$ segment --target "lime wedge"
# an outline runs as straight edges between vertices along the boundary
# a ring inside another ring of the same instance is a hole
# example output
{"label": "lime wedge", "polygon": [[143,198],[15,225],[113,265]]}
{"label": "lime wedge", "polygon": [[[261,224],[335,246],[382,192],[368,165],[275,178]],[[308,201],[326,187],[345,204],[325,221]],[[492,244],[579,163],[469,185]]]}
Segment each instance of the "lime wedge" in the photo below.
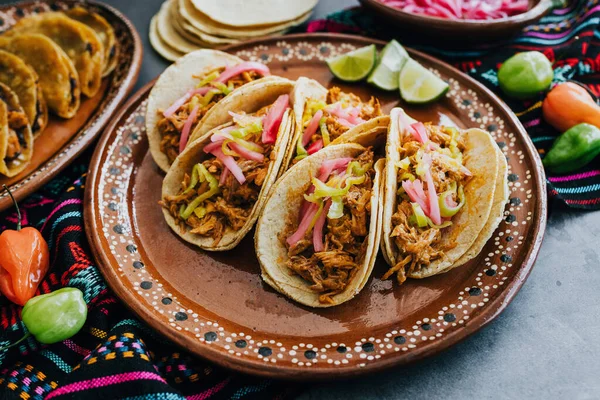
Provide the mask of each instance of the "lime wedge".
{"label": "lime wedge", "polygon": [[401,69],[409,58],[409,56],[405,49],[395,40],[392,40],[385,46],[380,55],[380,61],[368,78],[368,82],[383,90],[397,90],[399,86],[399,74]]}
{"label": "lime wedge", "polygon": [[376,63],[377,53],[375,45],[371,45],[331,58],[326,61],[329,68],[334,76],[344,81],[355,82],[365,78],[371,71]]}
{"label": "lime wedge", "polygon": [[401,70],[399,78],[399,85],[401,97],[408,103],[421,104],[432,102],[442,97],[449,90],[449,85],[430,71],[414,60],[409,59]]}

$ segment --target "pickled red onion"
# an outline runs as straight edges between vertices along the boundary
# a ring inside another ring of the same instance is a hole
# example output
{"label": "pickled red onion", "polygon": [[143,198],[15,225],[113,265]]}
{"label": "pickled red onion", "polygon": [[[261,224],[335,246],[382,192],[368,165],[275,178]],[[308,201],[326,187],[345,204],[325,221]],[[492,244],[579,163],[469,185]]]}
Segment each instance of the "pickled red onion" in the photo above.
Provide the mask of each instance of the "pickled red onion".
{"label": "pickled red onion", "polygon": [[[417,203],[423,210],[427,214],[429,210],[429,206],[428,205],[426,196],[420,196],[416,189],[414,187],[414,183],[409,180],[402,181],[402,186],[409,197],[411,201]],[[421,188],[422,191],[422,185]]]}
{"label": "pickled red onion", "polygon": [[321,212],[315,223],[313,230],[313,247],[315,252],[320,252],[324,250],[323,239],[323,230],[325,222],[329,209],[331,205],[331,200],[328,200],[325,204]]}
{"label": "pickled red onion", "polygon": [[187,144],[191,127],[193,123],[196,118],[199,108],[199,104],[197,104],[189,115],[183,127],[180,138],[179,149],[179,153],[183,152]]}
{"label": "pickled red onion", "polygon": [[[241,186],[246,180],[246,179],[241,168],[239,166],[235,161],[233,157],[224,155],[220,147],[220,142],[218,148],[212,149],[211,153],[223,163],[230,171],[234,176]],[[218,144],[216,143],[211,143],[211,145]],[[207,145],[204,150],[206,152]]]}
{"label": "pickled red onion", "polygon": [[426,15],[448,19],[470,19],[481,20],[502,18],[523,13],[529,10],[529,4],[527,0],[378,0],[382,3],[409,13]]}
{"label": "pickled red onion", "polygon": [[429,207],[429,212],[424,213],[429,216],[434,224],[438,225],[442,223],[441,214],[439,204],[439,202],[435,188],[432,175],[429,167],[425,172],[425,176],[427,185],[427,192]]}
{"label": "pickled red onion", "polygon": [[429,141],[429,138],[425,127],[422,122],[418,122],[410,125],[409,130],[410,133],[414,136],[416,140],[422,143],[425,143]]}
{"label": "pickled red onion", "polygon": [[324,140],[320,139],[319,140],[315,142],[308,147],[307,152],[310,156],[323,148],[323,141]]}
{"label": "pickled red onion", "polygon": [[305,146],[309,143],[311,138],[315,133],[317,129],[319,126],[320,119],[321,119],[323,115],[323,111],[322,110],[318,110],[312,118],[308,124],[303,134],[302,143],[303,146]]}
{"label": "pickled red onion", "polygon": [[229,145],[233,151],[234,151],[239,154],[243,158],[255,161],[262,162],[264,159],[264,155],[260,153],[247,149],[241,145],[235,142],[230,142]]}
{"label": "pickled red onion", "polygon": [[270,75],[270,71],[268,67],[264,64],[257,62],[243,62],[233,66],[227,66],[225,69],[215,81],[217,82],[224,83],[233,77],[238,75],[244,72],[250,71],[254,71],[258,73],[263,76],[267,76]]}
{"label": "pickled red onion", "polygon": [[284,113],[289,106],[289,95],[285,94],[278,97],[265,116],[263,122],[262,142],[265,144],[272,144],[276,142],[277,134],[283,118]]}
{"label": "pickled red onion", "polygon": [[224,185],[229,174],[229,169],[226,167],[224,167],[222,172],[220,176],[219,182],[219,186],[223,186]]}
{"label": "pickled red onion", "polygon": [[305,213],[300,215],[301,221],[296,232],[286,239],[287,243],[291,246],[294,246],[297,242],[303,239],[307,232],[311,222],[316,213],[318,209],[318,205],[310,202],[310,206],[307,208]]}
{"label": "pickled red onion", "polygon": [[192,89],[188,91],[185,95],[178,99],[168,108],[163,112],[164,117],[169,118],[183,105],[193,96],[197,94],[204,95],[212,88],[208,87],[201,87],[203,88]]}

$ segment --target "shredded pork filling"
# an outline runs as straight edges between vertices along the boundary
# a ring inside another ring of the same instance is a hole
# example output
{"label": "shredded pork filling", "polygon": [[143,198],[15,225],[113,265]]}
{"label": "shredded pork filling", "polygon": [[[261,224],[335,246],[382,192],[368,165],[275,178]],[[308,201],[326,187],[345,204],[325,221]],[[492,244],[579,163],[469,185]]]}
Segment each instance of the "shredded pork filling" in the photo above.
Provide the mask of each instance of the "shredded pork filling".
{"label": "shredded pork filling", "polygon": [[8,143],[6,151],[5,161],[9,163],[16,160],[22,153],[23,149],[27,147],[27,144],[24,136],[24,132],[28,122],[27,116],[23,112],[17,111],[9,111],[8,116]]}
{"label": "shredded pork filling", "polygon": [[[163,110],[158,111],[161,117],[157,125],[158,130],[161,136],[160,149],[168,158],[171,164],[179,154],[179,146],[181,134],[184,125],[193,109],[192,100],[191,99],[180,107],[171,117],[163,117]],[[257,79],[261,78],[261,75],[253,71],[246,71],[234,77],[225,83],[226,86],[230,86],[235,89]],[[207,112],[222,99],[226,96],[223,92],[214,95],[208,103],[199,109],[193,122],[190,131],[192,132],[198,123]],[[207,72],[206,77],[214,72],[221,72],[226,68],[222,67]]]}
{"label": "shredded pork filling", "polygon": [[[364,260],[368,244],[367,237],[369,230],[369,218],[371,210],[370,202],[372,193],[372,182],[374,171],[370,168],[363,183],[359,185],[353,185],[343,199],[343,217],[335,219],[327,218],[324,230],[324,250],[319,252],[314,252],[312,241],[312,229],[293,247],[288,247],[288,259],[286,263],[292,274],[297,274],[309,283],[311,289],[319,294],[319,302],[327,304],[333,303],[333,296],[344,291],[359,269]],[[355,159],[363,165],[374,164],[374,153],[369,149]],[[280,239],[284,241],[298,228],[298,223],[288,224],[288,229],[283,233]]]}
{"label": "shredded pork filling", "polygon": [[[442,243],[441,239],[445,229],[428,226],[418,228],[410,218],[415,213],[405,192],[399,195],[396,211],[392,217],[392,231],[391,236],[398,252],[397,263],[384,274],[383,279],[387,279],[395,273],[399,283],[402,284],[410,273],[417,271],[444,257],[446,252],[455,247],[456,243]],[[468,178],[465,174],[456,171],[438,158],[433,157],[430,169],[437,194],[447,191],[454,184],[464,184]],[[407,158],[410,160],[410,171],[398,171],[398,188],[402,188],[402,182],[407,179],[407,173],[418,178],[416,170],[418,151],[423,148],[423,144],[417,141],[411,135],[407,135],[402,138],[399,156],[400,160]],[[449,148],[453,137],[442,128],[429,124],[424,124],[431,142],[438,144],[442,148]],[[455,138],[457,147],[460,152],[464,151],[464,144],[460,137]],[[458,197],[454,196],[453,200],[458,203]]]}

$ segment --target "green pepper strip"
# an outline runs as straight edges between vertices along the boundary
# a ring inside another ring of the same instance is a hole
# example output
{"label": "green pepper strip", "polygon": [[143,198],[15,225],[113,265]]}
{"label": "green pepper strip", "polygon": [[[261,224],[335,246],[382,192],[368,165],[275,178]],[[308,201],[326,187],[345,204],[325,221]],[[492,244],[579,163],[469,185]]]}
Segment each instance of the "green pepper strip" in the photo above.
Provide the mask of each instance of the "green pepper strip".
{"label": "green pepper strip", "polygon": [[326,117],[322,117],[319,122],[319,126],[323,142],[324,147],[329,145],[330,143],[330,134],[327,127],[326,122]]}
{"label": "green pepper strip", "polygon": [[214,71],[199,82],[196,86],[196,88],[200,88],[205,86],[213,81],[219,77],[220,73],[216,71]]}
{"label": "green pepper strip", "polygon": [[328,212],[327,217],[330,219],[337,219],[342,217],[343,215],[343,203],[342,198],[341,196],[331,197],[332,202]]}
{"label": "green pepper strip", "polygon": [[454,207],[449,206],[446,201],[447,197],[452,195],[457,192],[451,189],[446,191],[439,195],[438,200],[440,209],[440,213],[442,217],[452,217],[464,206],[465,202],[464,193],[462,185],[461,185],[458,190],[459,203]]}
{"label": "green pepper strip", "polygon": [[600,130],[595,126],[586,123],[582,123],[571,128],[562,134],[554,143],[552,147],[543,160],[544,166],[553,173],[566,173],[574,171],[583,167],[592,161],[600,152]]}
{"label": "green pepper strip", "polygon": [[301,135],[298,139],[296,147],[296,151],[297,157],[296,155],[295,160],[299,160],[298,161],[307,157],[308,155],[307,151],[306,150],[302,144],[302,137]]}
{"label": "green pepper strip", "polygon": [[209,104],[212,100],[214,96],[221,93],[221,91],[217,89],[211,89],[202,97],[200,103],[202,107],[203,107]]}
{"label": "green pepper strip", "polygon": [[414,225],[416,225],[421,228],[427,226],[428,221],[426,220],[428,219],[425,214],[423,210],[419,204],[410,202],[413,210],[413,213],[412,218],[413,216]]}
{"label": "green pepper strip", "polygon": [[[198,208],[203,202],[219,192],[218,180],[207,170],[205,166],[198,162],[193,168],[198,170],[197,174],[198,178],[196,184],[199,182],[202,183],[208,180],[209,186],[209,190],[203,193],[197,197],[190,203],[187,206],[182,212],[180,210],[180,217],[185,220],[189,218],[196,208]],[[195,174],[192,172],[192,176]]]}
{"label": "green pepper strip", "polygon": [[227,95],[231,92],[231,88],[230,90],[229,87],[224,84],[220,82],[215,82],[211,84],[222,93],[226,95]]}

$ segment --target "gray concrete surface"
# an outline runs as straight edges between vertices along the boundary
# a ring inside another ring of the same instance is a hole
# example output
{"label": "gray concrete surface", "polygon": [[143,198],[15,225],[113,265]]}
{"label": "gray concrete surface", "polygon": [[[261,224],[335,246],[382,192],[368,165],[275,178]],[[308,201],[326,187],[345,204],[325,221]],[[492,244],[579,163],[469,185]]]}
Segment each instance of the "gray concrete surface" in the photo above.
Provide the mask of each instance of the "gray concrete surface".
{"label": "gray concrete surface", "polygon": [[[309,389],[299,397],[304,400],[313,399],[335,400],[342,399],[600,399],[600,213],[585,213],[573,211],[555,210],[549,218],[546,237],[533,272],[515,300],[498,319],[465,341],[438,356],[412,366],[358,379],[349,382],[306,385]],[[151,48],[148,41],[148,27],[151,16],[159,9],[162,0],[104,0],[119,9],[132,20],[138,29],[144,43],[145,57],[136,90],[161,72],[168,65]],[[357,4],[357,0],[321,0],[313,17],[321,17],[332,11]],[[13,1],[0,0],[0,4]]]}

